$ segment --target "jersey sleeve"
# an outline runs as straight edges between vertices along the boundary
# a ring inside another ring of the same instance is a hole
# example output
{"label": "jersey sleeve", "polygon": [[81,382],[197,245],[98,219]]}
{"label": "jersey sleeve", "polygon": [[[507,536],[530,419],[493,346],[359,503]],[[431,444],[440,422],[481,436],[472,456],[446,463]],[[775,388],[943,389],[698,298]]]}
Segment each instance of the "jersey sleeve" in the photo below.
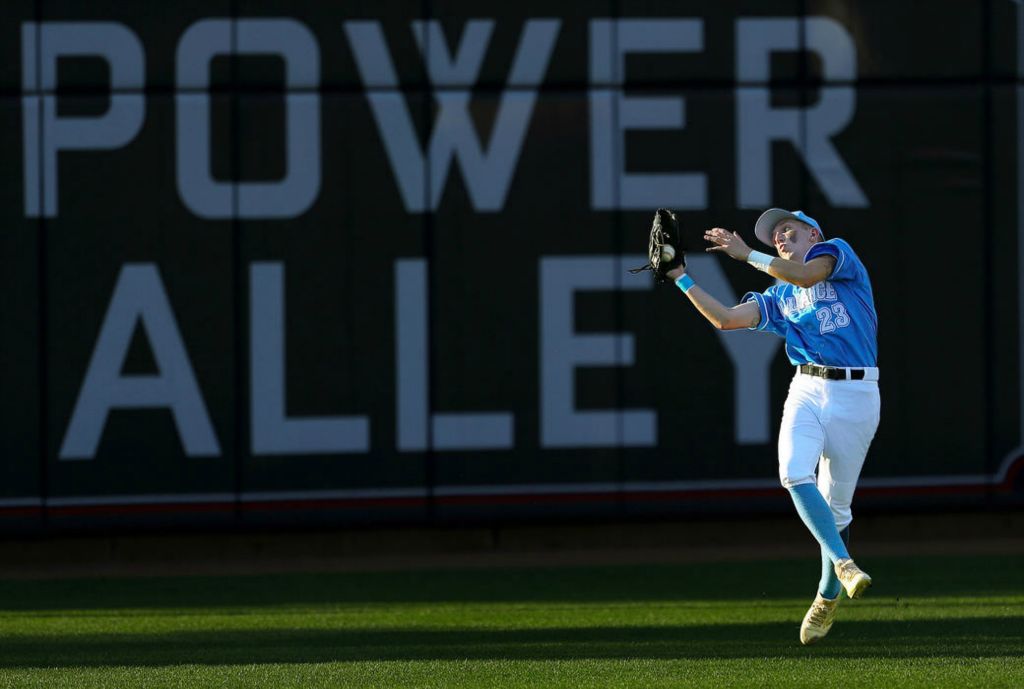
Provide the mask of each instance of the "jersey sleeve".
{"label": "jersey sleeve", "polygon": [[813,244],[803,259],[805,264],[814,258],[825,255],[832,256],[836,262],[830,275],[825,279],[834,280],[848,280],[857,278],[859,260],[849,244],[843,240],[839,238]]}
{"label": "jersey sleeve", "polygon": [[741,303],[754,302],[759,306],[760,318],[758,325],[748,329],[750,330],[769,332],[785,338],[790,324],[783,316],[778,306],[776,291],[778,286],[772,286],[763,293],[749,292],[742,297]]}

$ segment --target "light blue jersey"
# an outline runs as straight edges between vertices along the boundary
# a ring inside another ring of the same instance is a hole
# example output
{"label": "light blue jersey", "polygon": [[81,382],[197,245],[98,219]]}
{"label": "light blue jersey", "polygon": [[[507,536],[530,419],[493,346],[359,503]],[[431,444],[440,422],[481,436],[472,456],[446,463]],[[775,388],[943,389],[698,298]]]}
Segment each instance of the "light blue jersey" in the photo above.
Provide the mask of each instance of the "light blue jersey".
{"label": "light blue jersey", "polygon": [[813,244],[804,258],[805,263],[818,256],[829,255],[836,259],[835,267],[827,279],[805,289],[781,281],[762,293],[751,292],[744,295],[742,302],[755,301],[759,306],[761,318],[754,330],[770,332],[785,338],[787,355],[793,365],[809,363],[840,367],[877,367],[877,319],[870,280],[864,265],[847,242],[837,238]]}

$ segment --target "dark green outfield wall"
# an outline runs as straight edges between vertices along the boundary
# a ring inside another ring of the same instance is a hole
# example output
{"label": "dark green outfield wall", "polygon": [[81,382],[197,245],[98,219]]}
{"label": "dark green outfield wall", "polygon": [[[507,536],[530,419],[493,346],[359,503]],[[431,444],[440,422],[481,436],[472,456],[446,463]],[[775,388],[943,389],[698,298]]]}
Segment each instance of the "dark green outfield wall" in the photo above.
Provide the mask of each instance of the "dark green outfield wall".
{"label": "dark green outfield wall", "polygon": [[[549,2],[357,2],[89,3],[12,0],[0,20],[0,284],[6,297],[0,313],[0,530],[13,534],[65,528],[510,520],[532,517],[607,518],[788,509],[775,478],[775,431],[792,370],[777,340],[757,333],[717,334],[679,295],[624,271],[643,260],[652,209],[674,207],[695,238],[710,225],[737,229],[751,240],[753,221],[768,205],[801,208],[854,246],[872,274],[878,313],[883,417],[865,469],[858,506],[870,510],[1011,506],[1024,502],[1022,433],[1019,123],[1023,116],[1017,6],[1010,1],[913,3],[853,2]],[[765,276],[735,262],[698,254],[691,263],[696,280],[727,301],[768,286]]]}

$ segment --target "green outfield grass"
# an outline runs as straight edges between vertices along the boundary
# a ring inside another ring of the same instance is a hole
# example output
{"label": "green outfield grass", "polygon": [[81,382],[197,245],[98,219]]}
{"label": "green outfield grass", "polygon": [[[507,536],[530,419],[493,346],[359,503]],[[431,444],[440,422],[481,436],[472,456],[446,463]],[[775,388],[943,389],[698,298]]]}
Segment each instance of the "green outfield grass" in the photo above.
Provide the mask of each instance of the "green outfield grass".
{"label": "green outfield grass", "polygon": [[0,687],[147,687],[346,687],[745,687],[1024,687],[1024,556],[958,558],[875,558],[862,561],[877,581],[864,600],[845,601],[832,634],[821,645],[803,648],[796,639],[799,622],[814,593],[817,565],[813,560],[714,564],[211,577],[0,582]]}

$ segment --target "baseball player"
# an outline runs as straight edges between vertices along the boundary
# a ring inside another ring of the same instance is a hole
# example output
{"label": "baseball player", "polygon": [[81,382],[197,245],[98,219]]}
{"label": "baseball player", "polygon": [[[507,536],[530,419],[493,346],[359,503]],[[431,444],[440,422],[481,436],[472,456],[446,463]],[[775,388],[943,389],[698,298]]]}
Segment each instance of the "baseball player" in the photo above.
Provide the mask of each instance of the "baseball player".
{"label": "baseball player", "polygon": [[824,637],[833,625],[842,586],[850,598],[859,597],[871,583],[871,578],[854,563],[847,549],[852,499],[865,457],[878,425],[880,413],[877,360],[877,320],[869,277],[864,265],[847,242],[838,238],[826,239],[819,223],[802,212],[773,208],[764,212],[755,223],[754,233],[761,242],[774,248],[778,257],[752,250],[737,233],[720,228],[709,229],[703,237],[712,244],[706,251],[719,252],[773,276],[777,282],[762,293],[747,293],[738,305],[728,308],[698,286],[681,265],[665,273],[716,328],[727,330],[744,328],[772,333],[785,339],[787,356],[796,369],[784,407],[778,443],[780,480],[791,495],[798,514],[821,546],[822,572],[817,595],[800,626],[800,641],[808,645]]}

